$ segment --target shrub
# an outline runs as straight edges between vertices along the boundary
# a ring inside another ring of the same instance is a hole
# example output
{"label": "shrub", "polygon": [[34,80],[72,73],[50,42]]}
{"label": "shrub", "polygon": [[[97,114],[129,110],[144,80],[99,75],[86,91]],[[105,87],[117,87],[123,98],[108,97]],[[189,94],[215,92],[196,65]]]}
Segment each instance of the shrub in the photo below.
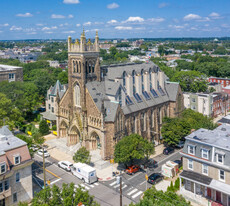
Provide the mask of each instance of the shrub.
{"label": "shrub", "polygon": [[57,126],[55,125],[53,125],[52,128],[53,131],[56,131],[57,130]]}
{"label": "shrub", "polygon": [[174,185],[174,191],[175,191],[179,190],[180,186],[180,180],[181,179],[177,178]]}
{"label": "shrub", "polygon": [[74,162],[80,162],[89,164],[90,162],[91,156],[90,158],[90,153],[85,147],[81,147],[74,155],[73,158]]}
{"label": "shrub", "polygon": [[39,132],[43,135],[45,135],[49,133],[49,127],[46,121],[47,120],[42,120],[39,125]]}

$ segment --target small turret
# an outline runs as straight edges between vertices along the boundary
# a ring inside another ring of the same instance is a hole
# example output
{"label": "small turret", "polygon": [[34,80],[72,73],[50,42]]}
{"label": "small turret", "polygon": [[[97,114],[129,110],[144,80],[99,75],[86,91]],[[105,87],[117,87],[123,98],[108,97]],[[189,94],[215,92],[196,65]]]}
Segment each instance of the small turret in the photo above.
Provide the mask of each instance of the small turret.
{"label": "small turret", "polygon": [[80,43],[80,49],[81,51],[85,51],[86,47],[86,40],[84,28],[83,29],[83,33],[81,34]]}
{"label": "small turret", "polygon": [[98,31],[96,31],[95,42],[95,48],[98,53],[100,51],[99,44],[99,40]]}
{"label": "small turret", "polygon": [[68,51],[72,50],[71,49],[72,39],[70,35],[68,38]]}

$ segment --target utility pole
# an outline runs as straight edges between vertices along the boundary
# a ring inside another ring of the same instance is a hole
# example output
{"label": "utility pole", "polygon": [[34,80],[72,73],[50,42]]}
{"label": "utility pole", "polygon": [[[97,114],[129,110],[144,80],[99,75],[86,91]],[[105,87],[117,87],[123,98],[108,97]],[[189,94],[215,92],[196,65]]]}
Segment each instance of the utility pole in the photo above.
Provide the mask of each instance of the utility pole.
{"label": "utility pole", "polygon": [[120,206],[122,206],[122,177],[120,175]]}
{"label": "utility pole", "polygon": [[46,179],[45,166],[45,162],[44,151],[44,147],[42,144],[43,158],[43,168],[44,182],[44,189],[46,186]]}

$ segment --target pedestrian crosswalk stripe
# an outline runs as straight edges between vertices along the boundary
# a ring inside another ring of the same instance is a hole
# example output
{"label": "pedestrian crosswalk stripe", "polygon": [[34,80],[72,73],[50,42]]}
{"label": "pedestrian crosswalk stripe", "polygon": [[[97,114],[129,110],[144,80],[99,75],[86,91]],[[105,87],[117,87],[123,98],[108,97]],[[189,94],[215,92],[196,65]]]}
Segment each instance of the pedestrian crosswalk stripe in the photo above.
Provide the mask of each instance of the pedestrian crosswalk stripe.
{"label": "pedestrian crosswalk stripe", "polygon": [[132,198],[135,198],[143,193],[144,192],[140,191],[139,192],[132,196]]}
{"label": "pedestrian crosswalk stripe", "polygon": [[[119,184],[115,186],[113,187],[115,188],[120,187],[120,184]],[[124,183],[125,182],[122,182],[122,186]]]}
{"label": "pedestrian crosswalk stripe", "polygon": [[91,184],[88,184],[86,185],[93,188],[95,186]]}
{"label": "pedestrian crosswalk stripe", "polygon": [[136,192],[137,191],[139,190],[137,189],[135,189],[133,190],[126,195],[130,195]]}
{"label": "pedestrian crosswalk stripe", "polygon": [[80,184],[82,187],[88,190],[90,189],[90,188],[84,185],[85,184]]}
{"label": "pedestrian crosswalk stripe", "polygon": [[112,186],[116,184],[116,181],[112,183],[109,185]]}
{"label": "pedestrian crosswalk stripe", "polygon": [[125,185],[121,188],[123,189],[127,187],[127,185]]}
{"label": "pedestrian crosswalk stripe", "polygon": [[93,183],[97,186],[100,184],[97,183]]}

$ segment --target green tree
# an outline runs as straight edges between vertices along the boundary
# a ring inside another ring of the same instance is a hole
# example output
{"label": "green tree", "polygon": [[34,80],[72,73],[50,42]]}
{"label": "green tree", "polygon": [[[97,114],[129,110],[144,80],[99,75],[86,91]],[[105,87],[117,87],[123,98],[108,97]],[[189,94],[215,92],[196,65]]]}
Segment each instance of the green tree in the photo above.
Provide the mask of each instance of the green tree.
{"label": "green tree", "polygon": [[99,206],[99,204],[95,201],[93,196],[89,195],[88,191],[83,191],[83,190],[79,185],[79,188],[75,188],[73,183],[67,184],[63,183],[62,188],[61,190],[57,185],[56,187],[55,183],[52,187],[47,187],[42,190],[38,193],[35,196],[32,200],[32,202],[31,206],[64,206],[62,205],[68,206],[77,205],[81,202],[83,205],[94,206]]}
{"label": "green tree", "polygon": [[45,135],[49,133],[49,127],[46,121],[47,120],[42,120],[39,125],[39,132],[43,135]]}
{"label": "green tree", "polygon": [[62,84],[67,84],[68,82],[68,72],[66,71],[64,71],[58,74],[58,79],[61,83]]}
{"label": "green tree", "polygon": [[169,206],[190,206],[190,203],[185,200],[180,194],[180,196],[175,193],[176,192],[167,191],[165,192],[156,190],[155,187],[152,187],[144,192],[144,197],[137,204],[131,203],[130,206]]}
{"label": "green tree", "polygon": [[73,158],[74,162],[79,162],[89,164],[91,159],[90,152],[84,147],[82,147],[74,154]]}
{"label": "green tree", "polygon": [[114,153],[115,157],[115,161],[119,163],[123,163],[127,165],[128,163],[132,163],[134,159],[142,159],[145,157],[149,158],[148,157],[154,152],[154,145],[146,140],[144,138],[137,134],[131,134],[131,135],[123,137],[115,146],[115,151]]}

